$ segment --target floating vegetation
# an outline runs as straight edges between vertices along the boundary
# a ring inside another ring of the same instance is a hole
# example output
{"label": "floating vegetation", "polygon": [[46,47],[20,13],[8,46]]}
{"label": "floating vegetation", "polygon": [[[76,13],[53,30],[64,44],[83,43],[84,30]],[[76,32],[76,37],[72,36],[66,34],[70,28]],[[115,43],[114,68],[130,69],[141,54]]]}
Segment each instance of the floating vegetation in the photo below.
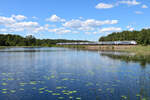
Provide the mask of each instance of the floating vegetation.
{"label": "floating vegetation", "polygon": [[64,87],[56,87],[56,89],[62,89]]}
{"label": "floating vegetation", "polygon": [[8,89],[3,89],[1,90],[6,91]]}
{"label": "floating vegetation", "polygon": [[72,75],[72,73],[61,73],[59,74],[66,75]]}
{"label": "floating vegetation", "polygon": [[71,95],[69,94],[77,93],[77,91],[76,90],[72,91],[67,90],[63,90],[62,93],[66,95]]}
{"label": "floating vegetation", "polygon": [[35,85],[38,83],[36,81],[32,81],[28,84]]}
{"label": "floating vegetation", "polygon": [[52,93],[52,95],[57,95],[57,96],[61,94],[59,93]]}
{"label": "floating vegetation", "polygon": [[64,99],[64,97],[58,97],[58,99]]}
{"label": "floating vegetation", "polygon": [[18,90],[25,91],[23,90],[25,89],[21,88]]}
{"label": "floating vegetation", "polygon": [[2,91],[3,94],[6,94],[8,92],[6,91]]}
{"label": "floating vegetation", "polygon": [[123,96],[125,95],[121,96],[122,99],[127,99],[127,96]]}
{"label": "floating vegetation", "polygon": [[34,90],[38,88],[34,87],[32,89]]}
{"label": "floating vegetation", "polygon": [[69,99],[73,99],[73,97],[71,96],[69,96]]}
{"label": "floating vegetation", "polygon": [[4,86],[9,84],[6,83],[2,83],[3,86],[4,84]]}
{"label": "floating vegetation", "polygon": [[142,96],[140,94],[136,94],[137,98],[138,97]]}
{"label": "floating vegetation", "polygon": [[70,79],[71,81],[75,81],[77,79]]}
{"label": "floating vegetation", "polygon": [[53,75],[51,75],[50,78],[55,78],[55,76]]}
{"label": "floating vegetation", "polygon": [[45,87],[43,88],[39,88],[40,91],[45,89]]}
{"label": "floating vegetation", "polygon": [[10,90],[11,93],[15,93],[17,91],[15,90]]}
{"label": "floating vegetation", "polygon": [[54,92],[50,90],[45,90],[46,92],[50,93]]}
{"label": "floating vegetation", "polygon": [[61,86],[63,87],[59,86],[55,88],[58,89],[66,89],[68,87]]}
{"label": "floating vegetation", "polygon": [[94,84],[90,82],[89,82],[85,85],[88,86],[92,86]]}
{"label": "floating vegetation", "polygon": [[45,79],[50,80],[51,78],[51,76],[44,76]]}
{"label": "floating vegetation", "polygon": [[8,74],[3,72],[2,75],[6,75]]}
{"label": "floating vegetation", "polygon": [[103,89],[99,89],[97,90],[101,92],[102,90]]}
{"label": "floating vegetation", "polygon": [[115,90],[114,88],[111,88],[110,91],[111,94],[113,94]]}
{"label": "floating vegetation", "polygon": [[70,79],[67,78],[63,78],[62,81],[66,81]]}
{"label": "floating vegetation", "polygon": [[4,81],[7,79],[5,78],[1,79]]}
{"label": "floating vegetation", "polygon": [[117,85],[116,84],[112,84],[112,87],[116,87]]}
{"label": "floating vegetation", "polygon": [[12,78],[8,78],[9,81],[15,80]]}
{"label": "floating vegetation", "polygon": [[28,83],[22,83],[24,82],[20,83],[19,82],[20,86],[24,86]]}
{"label": "floating vegetation", "polygon": [[148,100],[146,98],[142,98],[142,100]]}
{"label": "floating vegetation", "polygon": [[39,91],[40,94],[45,93],[43,91]]}
{"label": "floating vegetation", "polygon": [[80,97],[76,97],[76,100],[81,100],[81,98]]}

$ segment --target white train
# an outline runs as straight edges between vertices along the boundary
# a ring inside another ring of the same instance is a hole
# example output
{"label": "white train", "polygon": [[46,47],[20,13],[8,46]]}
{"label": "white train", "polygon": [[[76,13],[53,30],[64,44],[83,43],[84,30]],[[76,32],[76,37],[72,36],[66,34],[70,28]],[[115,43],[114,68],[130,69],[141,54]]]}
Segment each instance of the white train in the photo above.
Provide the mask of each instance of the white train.
{"label": "white train", "polygon": [[66,43],[57,43],[57,45],[137,45],[137,42],[135,41],[109,41],[105,42],[80,42]]}

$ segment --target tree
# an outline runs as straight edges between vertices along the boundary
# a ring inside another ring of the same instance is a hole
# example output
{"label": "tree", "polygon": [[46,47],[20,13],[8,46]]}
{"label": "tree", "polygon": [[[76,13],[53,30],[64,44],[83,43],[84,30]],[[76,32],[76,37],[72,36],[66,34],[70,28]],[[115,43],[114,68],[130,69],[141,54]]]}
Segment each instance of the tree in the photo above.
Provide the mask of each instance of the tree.
{"label": "tree", "polygon": [[140,31],[129,31],[117,32],[107,35],[109,36],[102,37],[98,40],[100,41],[127,41],[134,40],[139,44],[145,45],[149,45],[150,43],[150,29],[144,29]]}

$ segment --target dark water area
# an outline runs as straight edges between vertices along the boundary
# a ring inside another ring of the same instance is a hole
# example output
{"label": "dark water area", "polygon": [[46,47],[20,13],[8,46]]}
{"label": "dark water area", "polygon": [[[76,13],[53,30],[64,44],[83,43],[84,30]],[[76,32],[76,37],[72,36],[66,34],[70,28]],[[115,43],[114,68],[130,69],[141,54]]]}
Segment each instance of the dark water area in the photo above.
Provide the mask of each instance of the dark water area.
{"label": "dark water area", "polygon": [[[123,54],[106,52],[78,50],[63,48],[9,48],[7,49],[0,49],[0,100],[150,100],[150,72],[149,57],[143,57],[137,58],[132,54]],[[144,65],[140,63],[144,61]]]}

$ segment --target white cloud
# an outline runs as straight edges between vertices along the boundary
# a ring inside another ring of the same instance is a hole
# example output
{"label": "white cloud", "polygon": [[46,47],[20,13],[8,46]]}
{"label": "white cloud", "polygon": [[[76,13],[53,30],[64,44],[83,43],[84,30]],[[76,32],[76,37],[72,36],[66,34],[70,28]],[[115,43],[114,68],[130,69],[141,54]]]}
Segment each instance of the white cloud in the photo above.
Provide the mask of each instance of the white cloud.
{"label": "white cloud", "polygon": [[135,29],[131,27],[130,29],[129,27],[129,31],[133,31]]}
{"label": "white cloud", "polygon": [[12,15],[11,17],[15,20],[21,21],[22,20],[27,19],[27,17],[23,15]]}
{"label": "white cloud", "polygon": [[144,29],[150,29],[150,27],[144,27]]}
{"label": "white cloud", "polygon": [[53,33],[60,34],[70,33],[72,31],[67,29],[66,29],[63,27],[59,28],[51,29],[48,29],[48,31]]}
{"label": "white cloud", "polygon": [[13,18],[9,17],[0,16],[0,25],[8,25],[16,22]]}
{"label": "white cloud", "polygon": [[[76,33],[84,32],[82,33],[93,33],[93,31],[98,31],[98,29],[104,25],[110,25],[117,24],[118,22],[118,20],[103,20],[89,19],[79,18],[67,21],[53,14],[49,20],[49,21],[56,22],[64,22],[60,24],[62,25],[61,26],[51,25],[50,24],[40,25],[38,22],[34,21],[23,21],[28,17],[26,17],[22,15],[11,15],[13,16],[9,17],[0,16],[0,23],[1,27],[0,32],[6,33],[21,32],[28,34],[28,33],[33,34],[37,33],[40,34],[40,32],[46,32],[60,34],[73,33],[77,34]],[[110,30],[113,30],[115,31],[118,30],[112,27]],[[102,29],[100,30],[104,32],[107,29]]]}
{"label": "white cloud", "polygon": [[142,8],[148,8],[148,6],[146,5],[142,5]]}
{"label": "white cloud", "polygon": [[82,23],[84,27],[85,26],[91,26],[91,27],[95,26],[99,26],[107,24],[117,24],[118,22],[118,20],[106,20],[102,21],[93,19],[89,19],[87,20]]}
{"label": "white cloud", "polygon": [[1,30],[0,28],[0,32],[5,32],[5,33],[9,32],[7,33],[12,32],[23,32],[27,31],[25,32],[37,33],[44,30],[45,29],[45,25],[44,27],[39,25],[39,24],[40,23],[31,21],[25,22],[27,21],[21,21],[23,20],[27,18],[28,17],[26,17],[22,15],[11,15],[13,16],[9,17],[0,16],[0,24],[2,28]]}
{"label": "white cloud", "polygon": [[129,25],[126,27],[129,31],[133,31],[135,29],[130,25]]}
{"label": "white cloud", "polygon": [[56,15],[52,15],[51,17],[46,19],[46,21],[55,22],[65,22],[65,19],[63,19],[59,17]]}
{"label": "white cloud", "polygon": [[38,33],[38,32],[46,30],[45,29],[45,27],[39,26],[41,27],[33,28],[32,32],[34,33]]}
{"label": "white cloud", "polygon": [[84,18],[80,16],[79,18],[80,20],[84,19]]}
{"label": "white cloud", "polygon": [[115,6],[111,4],[102,3],[98,3],[100,4],[97,4],[95,8],[100,9],[106,9],[113,8]]}
{"label": "white cloud", "polygon": [[[141,4],[142,3],[135,0],[121,0],[123,1],[119,1],[114,4],[101,3],[97,4],[95,8],[100,9],[109,9],[120,5],[121,4],[125,4],[131,6],[133,6]],[[143,4],[143,8],[146,8],[148,6],[144,5]]]}
{"label": "white cloud", "polygon": [[77,20],[79,19],[74,20],[73,18],[73,20],[65,22],[63,25],[64,27],[73,28],[88,29],[92,30],[90,29],[97,27],[98,27],[102,25],[111,25],[109,24],[113,25],[111,24],[117,24],[118,22],[118,20],[106,20],[102,21],[93,19],[89,19],[82,21],[84,20]]}
{"label": "white cloud", "polygon": [[2,28],[1,30],[0,28],[0,32],[7,32],[8,30],[4,28]]}
{"label": "white cloud", "polygon": [[139,11],[135,11],[135,14],[143,14],[143,12]]}
{"label": "white cloud", "polygon": [[138,5],[142,3],[135,1],[137,0],[125,0],[117,2],[121,4],[134,5]]}
{"label": "white cloud", "polygon": [[91,34],[91,32],[85,32],[85,34]]}
{"label": "white cloud", "polygon": [[13,33],[0,33],[1,34],[6,35],[11,34]]}
{"label": "white cloud", "polygon": [[132,26],[129,25],[125,27],[127,28],[128,29]]}
{"label": "white cloud", "polygon": [[72,33],[77,34],[81,32],[78,31],[72,31]]}
{"label": "white cloud", "polygon": [[36,27],[40,25],[36,22],[29,21],[31,22],[17,22],[13,24],[7,26],[7,27],[16,28],[25,28]]}
{"label": "white cloud", "polygon": [[77,19],[78,20],[74,20],[73,18],[73,20],[65,22],[63,25],[65,27],[74,28],[78,28],[82,26],[82,21]]}
{"label": "white cloud", "polygon": [[96,28],[91,27],[87,27],[89,26],[85,27],[86,26],[82,27],[78,28],[78,30],[85,31],[92,31]]}
{"label": "white cloud", "polygon": [[32,16],[32,20],[33,19],[37,20],[39,18],[35,16]]}
{"label": "white cloud", "polygon": [[103,28],[99,30],[100,33],[113,32],[118,32],[122,30],[122,28],[118,27],[109,27],[107,28]]}
{"label": "white cloud", "polygon": [[33,33],[37,33],[37,32],[41,31],[41,29],[40,25],[36,22],[28,21],[30,22],[18,22],[11,24],[10,24],[6,26],[9,30],[9,31],[14,32],[21,32],[25,31]]}

